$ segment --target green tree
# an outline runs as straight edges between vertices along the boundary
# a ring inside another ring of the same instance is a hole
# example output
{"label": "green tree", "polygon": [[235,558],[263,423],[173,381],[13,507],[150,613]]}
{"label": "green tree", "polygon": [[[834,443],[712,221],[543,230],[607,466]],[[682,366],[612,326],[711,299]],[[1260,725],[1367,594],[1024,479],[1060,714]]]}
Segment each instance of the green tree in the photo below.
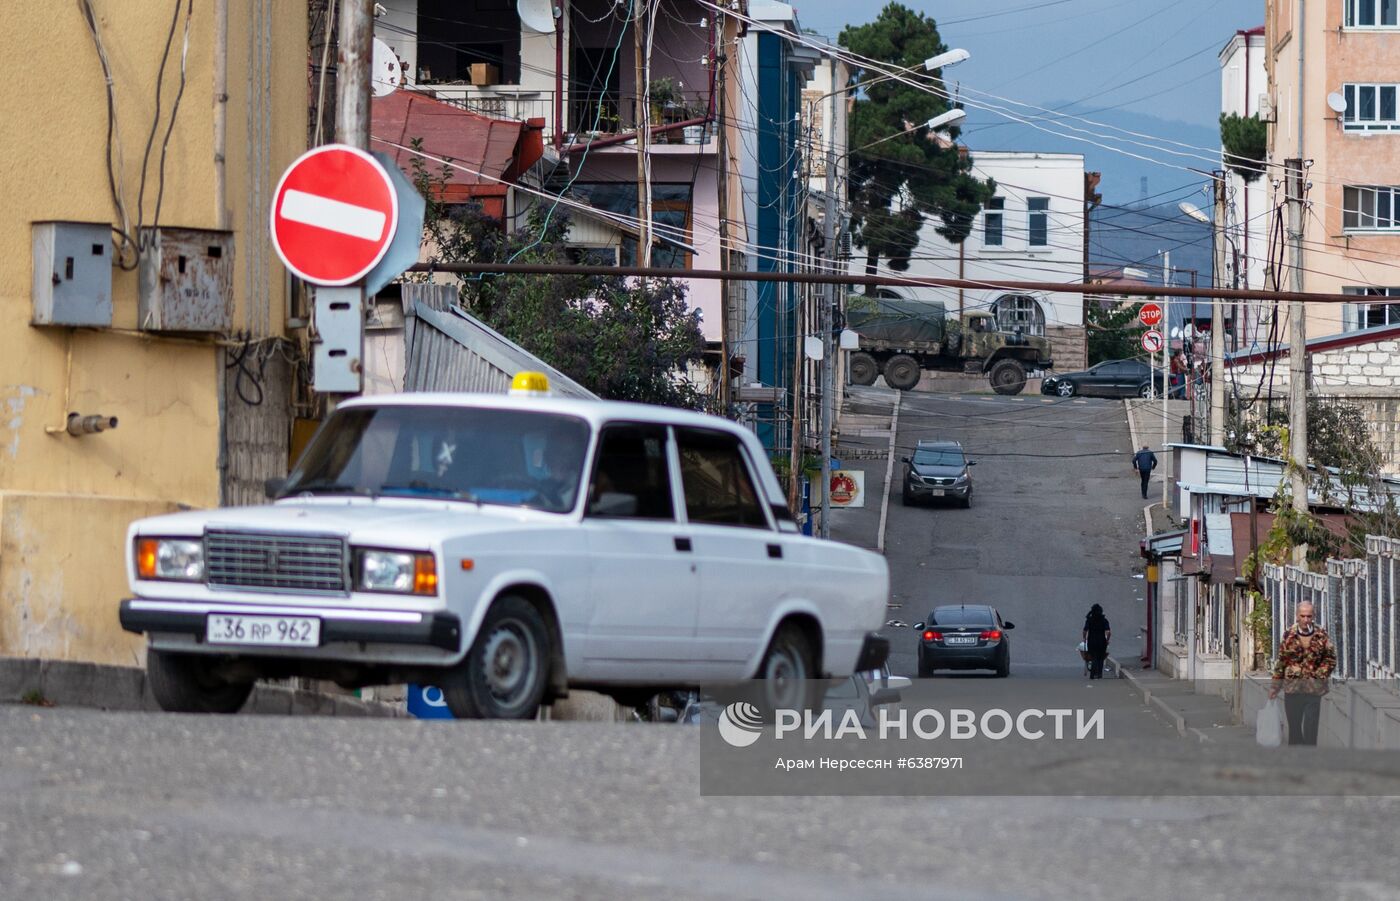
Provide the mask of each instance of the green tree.
{"label": "green tree", "polygon": [[1129,303],[1113,306],[1103,306],[1096,300],[1091,300],[1087,309],[1087,348],[1089,366],[1103,361],[1135,357],[1141,354],[1140,341],[1144,328],[1138,321],[1139,303]]}
{"label": "green tree", "polygon": [[[603,398],[697,408],[704,402],[701,394],[686,377],[687,370],[702,360],[704,345],[698,312],[689,308],[683,284],[673,279],[647,279],[643,288],[633,281],[617,276],[604,277],[506,274],[462,277],[458,292],[464,309]],[[512,236],[476,203],[447,206],[430,201],[424,218],[430,263],[501,262],[564,264],[571,261],[564,241],[570,220],[563,208],[533,207],[524,230]],[[413,177],[424,197],[440,196],[438,189],[447,176],[414,161]]]}
{"label": "green tree", "polygon": [[1265,171],[1267,151],[1267,125],[1256,115],[1242,117],[1237,114],[1223,114],[1219,117],[1222,143],[1227,155],[1227,167],[1241,176],[1249,184],[1258,179]]}
{"label": "green tree", "polygon": [[[871,82],[857,93],[849,121],[849,179],[853,226],[858,229],[856,241],[867,253],[866,272],[873,275],[881,257],[895,270],[906,271],[926,216],[938,217],[937,232],[951,243],[961,244],[970,233],[975,216],[995,191],[994,182],[973,177],[971,158],[956,146],[941,146],[927,129],[914,127],[950,109],[944,98],[893,79],[880,80],[877,71],[858,68],[851,74],[855,83]],[[883,62],[890,68],[917,68],[926,59],[946,51],[933,19],[895,3],[889,3],[872,23],[844,28],[839,42],[856,54]],[[881,140],[913,128],[907,136]]]}

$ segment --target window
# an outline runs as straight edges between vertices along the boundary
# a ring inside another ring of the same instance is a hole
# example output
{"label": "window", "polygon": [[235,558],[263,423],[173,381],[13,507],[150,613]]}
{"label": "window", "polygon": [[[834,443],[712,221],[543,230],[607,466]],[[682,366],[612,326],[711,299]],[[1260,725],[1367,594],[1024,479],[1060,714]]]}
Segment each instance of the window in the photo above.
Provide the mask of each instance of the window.
{"label": "window", "polygon": [[679,429],[677,434],[682,482],[688,519],[692,522],[767,529],[768,523],[749,473],[737,437],[720,432],[698,429]]}
{"label": "window", "polygon": [[1028,245],[1034,247],[1043,247],[1048,245],[1048,219],[1049,197],[1029,197],[1028,202],[1029,217],[1028,232]]}
{"label": "window", "polygon": [[1372,302],[1348,304],[1347,328],[1352,329],[1362,329],[1388,325],[1400,325],[1400,287],[1346,287],[1343,293],[1360,296],[1379,298],[1393,298],[1395,302]]}
{"label": "window", "polygon": [[[690,244],[692,191],[690,184],[652,184],[652,220],[657,241],[652,248],[652,267],[683,269],[691,266],[691,254],[683,245]],[[637,186],[633,183],[607,182],[603,183],[575,183],[571,189],[575,197],[600,210],[632,218],[637,216]],[[620,266],[636,266],[638,258],[636,238],[629,236],[623,238],[620,256]]]}
{"label": "window", "polygon": [[1005,199],[1001,197],[993,197],[988,200],[984,217],[984,245],[990,247],[1003,245],[1003,224]]}
{"label": "window", "polygon": [[1397,118],[1397,84],[1344,84],[1342,92],[1346,107],[1343,113],[1343,126],[1345,131],[1385,131],[1400,130],[1400,122]]}
{"label": "window", "polygon": [[1396,28],[1400,23],[1397,19],[1397,0],[1345,0],[1344,26],[1350,28]]}
{"label": "window", "polygon": [[1045,327],[1045,316],[1040,306],[1034,298],[1024,295],[1003,295],[995,301],[993,313],[1001,329],[1033,335],[1044,335]]}
{"label": "window", "polygon": [[588,499],[588,516],[603,518],[632,518],[656,520],[674,520],[674,513],[667,455],[666,426],[645,424],[607,425],[601,436]]}
{"label": "window", "polygon": [[1400,213],[1400,187],[1386,186],[1346,186],[1343,190],[1343,228],[1350,231],[1385,230],[1400,227],[1397,217]]}
{"label": "window", "polygon": [[912,461],[916,465],[961,467],[965,465],[965,459],[961,450],[957,448],[916,448]]}

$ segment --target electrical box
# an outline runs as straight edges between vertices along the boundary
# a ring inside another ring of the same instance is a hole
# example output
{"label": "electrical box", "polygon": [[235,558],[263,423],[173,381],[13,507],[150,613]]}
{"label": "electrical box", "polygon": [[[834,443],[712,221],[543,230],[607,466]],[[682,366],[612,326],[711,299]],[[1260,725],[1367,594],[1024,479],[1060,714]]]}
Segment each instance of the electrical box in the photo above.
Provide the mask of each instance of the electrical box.
{"label": "electrical box", "polygon": [[112,323],[112,229],[110,223],[93,223],[47,221],[32,223],[33,271],[32,304],[32,325],[110,327]]}
{"label": "electrical box", "polygon": [[231,231],[162,227],[142,230],[140,238],[143,247],[139,267],[138,327],[148,331],[195,332],[227,332],[232,322],[234,259],[234,239]]}

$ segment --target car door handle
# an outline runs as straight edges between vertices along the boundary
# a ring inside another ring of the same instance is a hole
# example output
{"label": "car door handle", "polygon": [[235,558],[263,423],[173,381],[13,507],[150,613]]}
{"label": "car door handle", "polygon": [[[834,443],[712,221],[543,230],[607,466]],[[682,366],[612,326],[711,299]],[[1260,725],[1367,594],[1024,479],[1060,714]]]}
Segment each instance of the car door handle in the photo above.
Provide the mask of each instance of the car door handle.
{"label": "car door handle", "polygon": [[675,549],[680,552],[692,552],[692,540],[688,537],[676,536],[674,540]]}
{"label": "car door handle", "polygon": [[781,559],[783,556],[783,550],[781,544],[768,544],[767,549],[768,557],[772,558]]}

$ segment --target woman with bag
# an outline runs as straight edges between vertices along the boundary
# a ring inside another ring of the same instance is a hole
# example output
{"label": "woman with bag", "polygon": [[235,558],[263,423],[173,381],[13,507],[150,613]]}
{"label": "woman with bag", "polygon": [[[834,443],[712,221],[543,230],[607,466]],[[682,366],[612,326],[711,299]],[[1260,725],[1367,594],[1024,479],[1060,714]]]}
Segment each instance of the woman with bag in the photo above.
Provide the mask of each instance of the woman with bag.
{"label": "woman with bag", "polygon": [[1086,645],[1090,660],[1090,679],[1102,678],[1104,664],[1111,635],[1110,623],[1104,614],[1100,604],[1094,603],[1087,615],[1083,630],[1082,639]]}

